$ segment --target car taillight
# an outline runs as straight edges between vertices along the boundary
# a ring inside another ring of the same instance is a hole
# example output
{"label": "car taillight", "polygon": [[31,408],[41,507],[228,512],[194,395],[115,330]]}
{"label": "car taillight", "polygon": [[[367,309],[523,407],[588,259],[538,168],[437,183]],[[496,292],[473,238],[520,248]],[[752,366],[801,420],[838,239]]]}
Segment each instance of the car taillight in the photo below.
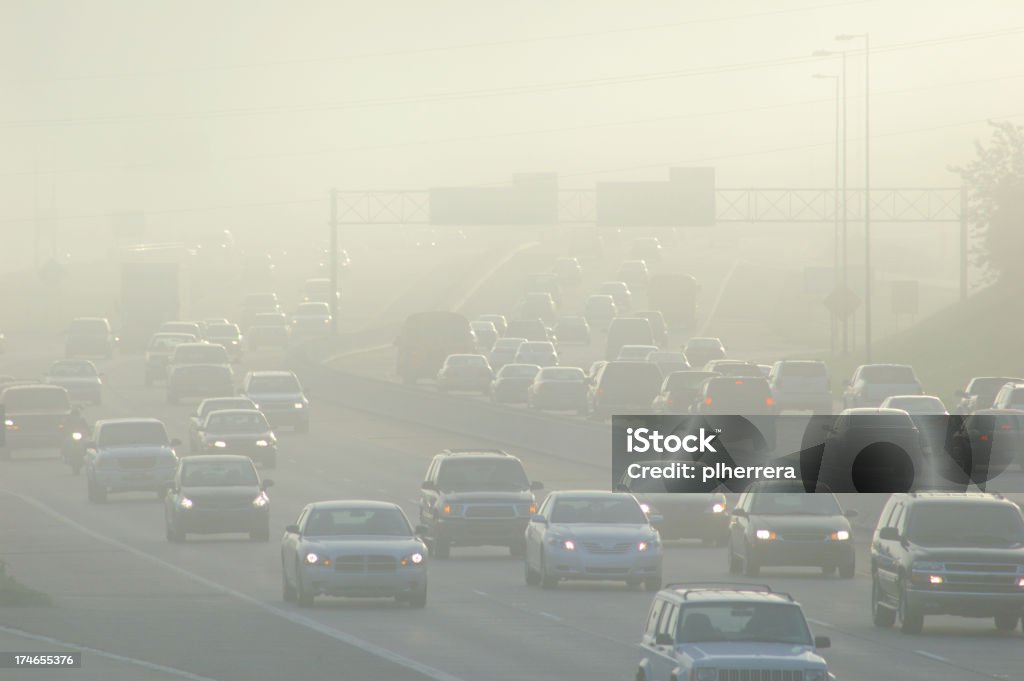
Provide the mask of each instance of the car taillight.
{"label": "car taillight", "polygon": [[774,402],[773,398],[769,397],[765,399],[765,405],[767,406],[771,406],[775,403]]}
{"label": "car taillight", "polygon": [[712,404],[713,400],[712,397],[709,396],[704,399],[704,403],[708,405]]}
{"label": "car taillight", "polygon": [[989,435],[985,434],[983,434],[979,436],[979,441],[984,442],[990,441],[989,440]]}
{"label": "car taillight", "polygon": [[742,380],[736,380],[734,381],[735,385],[743,385],[744,381]]}

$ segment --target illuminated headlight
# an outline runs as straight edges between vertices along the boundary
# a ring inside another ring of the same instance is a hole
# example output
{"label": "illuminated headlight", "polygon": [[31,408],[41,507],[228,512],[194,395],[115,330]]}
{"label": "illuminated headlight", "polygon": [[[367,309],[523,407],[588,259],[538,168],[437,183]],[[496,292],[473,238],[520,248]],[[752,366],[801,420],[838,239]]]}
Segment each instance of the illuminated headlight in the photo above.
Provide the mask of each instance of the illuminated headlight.
{"label": "illuminated headlight", "polygon": [[192,500],[186,497],[182,497],[179,502],[179,506],[183,509],[191,509],[194,505]]}
{"label": "illuminated headlight", "polygon": [[255,442],[255,445],[259,447],[268,447],[269,445],[270,444],[268,440],[264,439],[260,439]]}
{"label": "illuminated headlight", "polygon": [[5,426],[10,427],[14,426],[15,425],[13,420],[11,419],[5,419]]}
{"label": "illuminated headlight", "polygon": [[320,559],[318,555],[310,551],[305,557],[307,564],[313,565],[319,562]]}
{"label": "illuminated headlight", "polygon": [[253,407],[258,410],[260,409],[260,405],[256,403],[253,403]]}
{"label": "illuminated headlight", "polygon": [[711,668],[695,668],[693,678],[697,681],[717,681],[718,677],[717,669]]}
{"label": "illuminated headlight", "polygon": [[645,514],[649,514],[651,512],[651,508],[649,504],[643,503],[641,503],[640,506],[642,510]]}
{"label": "illuminated headlight", "polygon": [[928,583],[932,585],[940,585],[944,583],[944,578],[940,575],[929,575],[928,579]]}
{"label": "illuminated headlight", "polygon": [[1021,588],[1024,588],[1024,577],[1020,577],[1017,581],[1017,586]]}
{"label": "illuminated headlight", "polygon": [[648,550],[649,546],[648,542],[644,541],[640,541],[637,546],[637,550],[640,552],[644,552]]}
{"label": "illuminated headlight", "polygon": [[716,514],[724,513],[726,509],[725,505],[721,503],[715,503],[712,507],[712,512]]}
{"label": "illuminated headlight", "polygon": [[400,563],[403,566],[418,566],[423,564],[425,560],[423,554],[419,552],[416,552],[402,559]]}
{"label": "illuminated headlight", "polygon": [[255,498],[252,503],[254,507],[258,508],[262,508],[266,507],[269,502],[268,498],[262,494]]}
{"label": "illuminated headlight", "polygon": [[562,547],[567,551],[576,551],[576,546],[574,541],[570,539],[562,541]]}
{"label": "illuminated headlight", "polygon": [[295,409],[301,409],[305,407],[304,403],[300,402],[295,402],[294,405],[293,405]]}
{"label": "illuminated headlight", "polygon": [[837,541],[845,541],[849,540],[850,536],[850,532],[846,530],[839,530],[831,533],[830,538]]}
{"label": "illuminated headlight", "polygon": [[219,441],[213,441],[212,446],[218,448],[226,448],[228,444],[224,441],[217,440]]}
{"label": "illuminated headlight", "polygon": [[83,436],[82,433],[76,432],[71,434],[73,435],[71,436],[73,440],[78,441],[82,440]]}
{"label": "illuminated headlight", "polygon": [[803,681],[827,681],[827,671],[823,669],[812,669],[810,670],[804,670],[803,675]]}
{"label": "illuminated headlight", "polygon": [[755,535],[757,539],[762,540],[773,540],[777,538],[776,532],[764,529],[761,529],[756,531]]}

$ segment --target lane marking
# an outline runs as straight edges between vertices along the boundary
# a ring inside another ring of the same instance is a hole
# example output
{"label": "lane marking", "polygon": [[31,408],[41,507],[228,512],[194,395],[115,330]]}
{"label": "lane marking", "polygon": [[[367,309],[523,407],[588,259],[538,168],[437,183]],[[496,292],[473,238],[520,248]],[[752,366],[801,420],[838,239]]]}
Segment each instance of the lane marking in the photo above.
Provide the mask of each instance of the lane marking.
{"label": "lane marking", "polygon": [[83,645],[64,641],[45,635],[36,634],[5,626],[0,625],[0,632],[14,636],[62,647],[108,659],[187,679],[191,681],[217,681],[214,679],[183,670],[136,658],[129,657]]}
{"label": "lane marking", "polygon": [[949,664],[949,660],[941,656],[931,653],[927,651],[919,650],[914,650],[913,652],[921,656],[937,661],[944,663]]}
{"label": "lane marking", "polygon": [[[91,529],[71,519],[38,499],[8,490],[1,490],[7,494],[33,506],[70,527],[99,541],[171,571],[181,576],[250,605],[254,606],[283,619],[314,631],[437,681],[465,681],[461,678],[321,623],[308,617],[281,608],[216,582],[128,544]],[[199,677],[195,677],[196,681],[212,681]]]}

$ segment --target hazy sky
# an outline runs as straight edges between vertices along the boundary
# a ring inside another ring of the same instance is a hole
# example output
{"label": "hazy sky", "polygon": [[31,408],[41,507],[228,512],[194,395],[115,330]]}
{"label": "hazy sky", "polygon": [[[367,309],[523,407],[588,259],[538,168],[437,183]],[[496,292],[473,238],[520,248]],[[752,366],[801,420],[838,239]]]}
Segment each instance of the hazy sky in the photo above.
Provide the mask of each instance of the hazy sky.
{"label": "hazy sky", "polygon": [[[0,0],[3,105],[0,124],[0,229],[8,236],[27,227],[16,219],[55,212],[73,233],[109,228],[107,213],[130,209],[150,210],[154,224],[225,228],[324,221],[324,205],[298,203],[246,208],[245,204],[316,200],[330,188],[425,188],[431,185],[495,183],[523,171],[558,171],[563,187],[585,187],[607,179],[662,179],[671,165],[715,165],[720,186],[815,186],[831,184],[834,120],[833,82],[810,78],[814,72],[837,73],[838,59],[810,59],[812,50],[858,46],[832,40],[836,33],[871,31],[873,171],[877,185],[955,185],[946,167],[970,157],[972,140],[985,135],[985,118],[1024,117],[1024,13],[1020,0],[980,0],[973,2],[783,0],[669,1],[415,1],[89,0]],[[860,183],[863,124],[863,55],[848,57],[850,184]]]}

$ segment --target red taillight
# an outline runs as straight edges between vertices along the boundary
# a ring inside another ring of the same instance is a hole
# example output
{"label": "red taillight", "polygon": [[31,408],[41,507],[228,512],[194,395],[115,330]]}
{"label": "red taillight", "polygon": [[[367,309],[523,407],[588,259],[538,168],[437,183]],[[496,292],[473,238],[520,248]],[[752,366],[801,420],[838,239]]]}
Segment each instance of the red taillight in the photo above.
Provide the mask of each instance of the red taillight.
{"label": "red taillight", "polygon": [[979,441],[986,442],[989,440],[989,436],[987,434],[983,434],[979,436]]}
{"label": "red taillight", "polygon": [[741,380],[735,380],[735,384],[738,385],[742,385],[744,382]]}
{"label": "red taillight", "polygon": [[1007,424],[1005,423],[1000,425],[1000,429],[1005,430],[1009,430],[1010,428],[1010,424]]}
{"label": "red taillight", "polygon": [[773,398],[770,397],[765,399],[765,402],[766,406],[772,406],[774,403]]}
{"label": "red taillight", "polygon": [[713,400],[712,397],[707,397],[704,399],[704,403],[708,405],[712,404]]}

